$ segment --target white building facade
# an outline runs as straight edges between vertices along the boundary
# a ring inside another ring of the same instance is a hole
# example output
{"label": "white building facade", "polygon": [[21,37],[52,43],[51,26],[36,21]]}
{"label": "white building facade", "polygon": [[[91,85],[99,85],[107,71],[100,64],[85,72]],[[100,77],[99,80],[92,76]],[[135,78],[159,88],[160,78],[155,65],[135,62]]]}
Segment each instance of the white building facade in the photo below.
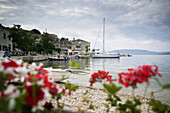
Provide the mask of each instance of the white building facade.
{"label": "white building facade", "polygon": [[13,49],[12,40],[13,39],[8,37],[10,34],[10,28],[7,28],[3,26],[0,24],[0,52],[1,56],[4,52],[4,51],[9,50],[7,51],[12,51]]}

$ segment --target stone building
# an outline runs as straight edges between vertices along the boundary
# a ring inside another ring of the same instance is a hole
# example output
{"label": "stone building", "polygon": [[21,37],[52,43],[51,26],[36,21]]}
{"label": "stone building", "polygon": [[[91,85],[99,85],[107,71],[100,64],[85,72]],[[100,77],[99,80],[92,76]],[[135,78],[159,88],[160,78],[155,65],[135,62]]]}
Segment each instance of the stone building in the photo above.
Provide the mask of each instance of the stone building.
{"label": "stone building", "polygon": [[12,51],[13,49],[12,40],[13,39],[8,37],[10,34],[10,28],[6,27],[5,27],[0,24],[0,54],[2,55],[3,54],[5,50]]}
{"label": "stone building", "polygon": [[90,54],[90,42],[85,41],[81,39],[75,39],[77,40],[73,39],[72,44],[72,48],[73,54]]}

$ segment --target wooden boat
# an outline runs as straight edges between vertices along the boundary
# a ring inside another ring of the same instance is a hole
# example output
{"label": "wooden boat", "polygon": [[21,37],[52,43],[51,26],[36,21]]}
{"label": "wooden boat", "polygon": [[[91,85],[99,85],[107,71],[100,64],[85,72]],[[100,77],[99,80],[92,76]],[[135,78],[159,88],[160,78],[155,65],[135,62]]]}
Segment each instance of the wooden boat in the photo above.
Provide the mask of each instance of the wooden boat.
{"label": "wooden boat", "polygon": [[57,69],[49,68],[43,68],[49,72],[49,76],[55,81],[53,82],[58,82],[69,78],[71,74],[72,73],[68,70]]}

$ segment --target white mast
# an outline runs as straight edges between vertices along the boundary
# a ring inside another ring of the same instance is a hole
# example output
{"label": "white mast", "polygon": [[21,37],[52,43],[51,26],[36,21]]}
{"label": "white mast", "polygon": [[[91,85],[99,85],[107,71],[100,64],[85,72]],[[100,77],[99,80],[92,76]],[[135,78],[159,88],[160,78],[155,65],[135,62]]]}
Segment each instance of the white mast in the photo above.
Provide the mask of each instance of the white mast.
{"label": "white mast", "polygon": [[105,18],[103,18],[103,54],[105,51]]}

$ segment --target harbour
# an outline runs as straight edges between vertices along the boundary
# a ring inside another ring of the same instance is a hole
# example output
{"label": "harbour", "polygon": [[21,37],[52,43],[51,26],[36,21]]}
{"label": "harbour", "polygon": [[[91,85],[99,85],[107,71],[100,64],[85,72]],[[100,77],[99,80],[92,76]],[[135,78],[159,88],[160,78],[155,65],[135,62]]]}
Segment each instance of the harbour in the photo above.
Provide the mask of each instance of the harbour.
{"label": "harbour", "polygon": [[[146,64],[149,65],[156,65],[159,67],[159,71],[162,75],[162,77],[160,78],[158,78],[162,84],[169,84],[170,74],[169,76],[170,70],[170,65],[169,67],[170,61],[170,56],[168,55],[133,55],[133,57],[122,57],[119,59],[107,58],[109,59],[95,59],[91,58],[87,59],[76,59],[73,57],[68,61],[51,61],[47,60],[41,62],[45,64],[43,65],[46,67],[51,67],[59,69],[67,69],[71,71],[71,74],[69,78],[64,80],[64,82],[70,81],[71,83],[76,85],[89,87],[90,85],[89,80],[92,74],[97,71],[100,70],[108,71],[111,76],[112,74],[114,79],[118,79],[118,73],[125,71],[126,71],[130,68],[137,68],[137,66]],[[165,90],[165,91],[157,93],[156,95],[156,99],[160,100],[166,103],[170,103],[170,95],[169,97],[170,92],[169,90]],[[151,93],[151,91],[159,90],[160,88],[156,81],[152,80],[151,79],[150,84],[146,97],[149,98]],[[142,92],[145,90],[146,84],[142,84],[141,83],[135,91],[136,96],[137,95],[142,96],[145,94],[139,92]],[[123,94],[131,94],[131,88],[127,88],[123,87],[123,89],[118,93]],[[71,67],[70,64],[73,61],[75,61],[80,64],[80,67],[74,68]],[[92,87],[96,88],[103,89],[102,84],[98,83],[97,83]],[[115,82],[117,85],[121,85],[119,84]],[[166,62],[166,66],[165,64]]]}
{"label": "harbour", "polygon": [[29,0],[25,1],[21,0],[17,1],[4,0],[0,0],[0,91],[0,113],[91,113],[170,113],[170,107],[170,25],[169,21],[170,15],[170,0],[166,0],[162,1],[158,0],[102,0],[84,0],[80,1],[70,0]]}

